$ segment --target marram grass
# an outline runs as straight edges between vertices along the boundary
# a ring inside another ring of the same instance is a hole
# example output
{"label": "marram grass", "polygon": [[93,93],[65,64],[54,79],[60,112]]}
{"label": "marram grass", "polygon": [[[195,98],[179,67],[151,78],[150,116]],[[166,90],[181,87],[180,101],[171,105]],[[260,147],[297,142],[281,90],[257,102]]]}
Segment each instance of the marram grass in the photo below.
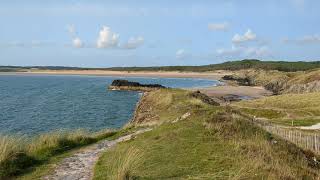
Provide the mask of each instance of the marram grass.
{"label": "marram grass", "polygon": [[78,147],[90,144],[98,141],[104,138],[109,137],[115,134],[116,132],[112,130],[106,130],[96,133],[90,133],[84,130],[76,130],[74,131],[58,131],[52,132],[45,134],[40,135],[31,139],[14,136],[0,135],[0,179],[2,179],[18,175],[24,172],[29,168],[46,162],[50,157],[57,155],[72,149]]}

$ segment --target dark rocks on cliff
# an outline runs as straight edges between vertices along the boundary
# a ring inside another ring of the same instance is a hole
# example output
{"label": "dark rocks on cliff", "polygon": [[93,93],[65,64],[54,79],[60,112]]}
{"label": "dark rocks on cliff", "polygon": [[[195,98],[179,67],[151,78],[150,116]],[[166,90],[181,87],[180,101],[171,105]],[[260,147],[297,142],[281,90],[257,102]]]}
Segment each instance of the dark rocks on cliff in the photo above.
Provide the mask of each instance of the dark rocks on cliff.
{"label": "dark rocks on cliff", "polygon": [[191,91],[190,96],[194,98],[199,99],[203,102],[211,105],[217,106],[221,105],[220,104],[208,96],[204,94],[199,91],[194,91],[196,92],[192,92]]}
{"label": "dark rocks on cliff", "polygon": [[139,87],[154,88],[166,88],[166,87],[159,84],[142,84],[137,82],[133,82],[126,80],[114,80],[111,85],[112,86],[119,87],[123,86],[130,87]]}

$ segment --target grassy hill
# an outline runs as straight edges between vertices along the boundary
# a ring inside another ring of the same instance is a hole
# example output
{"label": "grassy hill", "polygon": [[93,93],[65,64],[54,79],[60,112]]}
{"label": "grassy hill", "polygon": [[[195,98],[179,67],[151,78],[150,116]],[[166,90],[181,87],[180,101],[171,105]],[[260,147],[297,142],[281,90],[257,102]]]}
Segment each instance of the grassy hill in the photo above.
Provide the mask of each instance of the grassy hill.
{"label": "grassy hill", "polygon": [[261,99],[239,102],[232,105],[240,108],[241,111],[256,117],[265,118],[269,119],[272,122],[284,125],[292,125],[292,121],[294,126],[307,126],[315,124],[320,122],[320,92],[315,93],[297,94],[290,94],[268,97],[266,97]]}
{"label": "grassy hill", "polygon": [[263,61],[252,59],[244,59],[246,60],[234,61],[230,61],[218,64],[214,64],[201,66],[173,66],[151,67],[118,67],[110,68],[110,70],[129,71],[188,71],[201,72],[219,70],[231,70],[252,69],[276,70],[287,72],[302,71],[318,68],[320,68],[320,61],[308,62],[299,61],[299,62],[276,61]]}
{"label": "grassy hill", "polygon": [[275,93],[275,94],[294,93],[320,92],[320,69],[314,69],[306,71],[290,72],[283,72],[276,70],[249,69],[247,70],[241,70],[237,71],[232,75],[224,78],[224,79],[234,81],[241,85],[258,86],[263,86],[267,89]]}
{"label": "grassy hill", "polygon": [[320,166],[313,162],[313,154],[305,151],[262,130],[235,113],[231,108],[209,105],[190,95],[190,92],[182,90],[158,90],[147,94],[143,97],[141,102],[147,104],[136,111],[142,115],[134,117],[133,126],[152,125],[154,130],[146,133],[129,142],[122,143],[104,153],[95,167],[95,180],[106,179],[315,179],[320,177]]}
{"label": "grassy hill", "polygon": [[22,66],[0,66],[0,72],[15,71],[25,71],[30,69],[49,70],[101,70],[124,71],[176,71],[197,72],[201,72],[219,70],[230,70],[253,69],[276,70],[288,72],[300,71],[304,71],[317,68],[320,68],[320,61],[313,61],[309,62],[301,61],[296,62],[278,61],[263,61],[252,59],[244,59],[246,60],[234,61],[230,61],[218,64],[205,65],[201,66],[166,66],[144,67],[122,67],[100,68],[89,68],[75,67],[53,66],[30,66],[26,67]]}

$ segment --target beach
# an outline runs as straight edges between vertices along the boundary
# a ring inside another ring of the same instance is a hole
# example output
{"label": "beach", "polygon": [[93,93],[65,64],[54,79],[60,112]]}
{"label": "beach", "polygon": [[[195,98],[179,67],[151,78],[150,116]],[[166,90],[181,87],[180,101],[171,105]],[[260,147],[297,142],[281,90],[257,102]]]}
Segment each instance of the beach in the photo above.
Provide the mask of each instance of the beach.
{"label": "beach", "polygon": [[[121,71],[117,71],[97,70],[29,70],[31,71],[21,72],[14,72],[14,74],[36,74],[57,75],[84,75],[105,76],[113,76],[134,77],[153,77],[174,78],[200,78],[218,80],[222,78],[223,76],[232,74],[228,71],[222,71],[206,72],[202,73],[198,72],[184,72],[172,71],[174,72],[160,71],[155,72],[153,71],[139,71],[135,72]],[[11,73],[1,73],[4,74],[13,74]]]}
{"label": "beach", "polygon": [[[107,76],[130,77],[144,77],[167,78],[194,78],[216,80],[221,80],[223,76],[232,74],[232,72],[223,70],[208,72],[189,72],[167,71],[137,71],[133,72],[123,71],[118,71],[96,70],[32,70],[24,72],[6,73],[1,74],[11,74],[34,75],[77,75],[100,76]],[[190,89],[199,90],[204,93],[211,97],[219,97],[229,95],[244,96],[254,98],[260,98],[266,96],[272,95],[272,92],[269,91],[262,87],[256,86],[258,87],[244,86],[230,85],[226,83],[222,86],[218,86],[195,88]]]}

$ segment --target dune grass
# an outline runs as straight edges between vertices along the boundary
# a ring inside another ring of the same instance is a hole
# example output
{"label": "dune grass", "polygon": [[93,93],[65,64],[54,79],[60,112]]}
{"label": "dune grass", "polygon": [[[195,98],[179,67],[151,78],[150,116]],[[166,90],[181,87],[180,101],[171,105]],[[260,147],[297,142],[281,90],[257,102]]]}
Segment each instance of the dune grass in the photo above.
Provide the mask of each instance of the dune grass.
{"label": "dune grass", "polygon": [[115,131],[109,130],[102,131],[98,133],[90,133],[86,131],[82,130],[76,130],[74,131],[59,131],[53,132],[46,134],[40,135],[31,139],[12,136],[0,136],[0,179],[8,178],[32,171],[36,167],[46,163],[53,157],[64,153],[70,150],[93,143],[105,138],[115,135],[116,133]]}
{"label": "dune grass", "polygon": [[290,94],[267,97],[261,99],[244,101],[239,102],[232,104],[236,107],[239,107],[242,112],[258,117],[262,118],[266,118],[275,123],[286,125],[292,125],[292,120],[294,126],[307,126],[316,124],[320,122],[320,93],[318,92],[316,93],[294,94]]}
{"label": "dune grass", "polygon": [[[156,104],[144,107],[140,107],[145,116],[140,121],[156,125],[153,131],[147,132],[128,142],[121,143],[105,152],[99,160],[95,168],[95,180],[106,179],[203,179],[314,179],[320,177],[320,167],[311,159],[316,155],[303,151],[294,145],[275,137],[245,120],[230,108],[224,107],[211,106],[190,97],[186,91],[174,90],[161,90],[147,95],[144,102],[151,102],[156,101]],[[188,111],[191,115],[184,119],[176,122],[174,121]],[[156,116],[158,114],[167,114],[166,120]]]}

